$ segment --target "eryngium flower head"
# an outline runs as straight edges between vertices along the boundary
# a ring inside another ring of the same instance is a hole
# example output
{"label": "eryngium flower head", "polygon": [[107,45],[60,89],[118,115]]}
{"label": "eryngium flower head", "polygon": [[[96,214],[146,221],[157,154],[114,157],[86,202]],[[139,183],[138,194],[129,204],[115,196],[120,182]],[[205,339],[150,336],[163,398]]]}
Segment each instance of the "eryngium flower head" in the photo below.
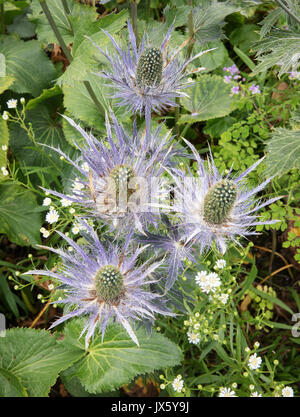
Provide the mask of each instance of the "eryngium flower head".
{"label": "eryngium flower head", "polygon": [[232,176],[230,171],[225,177],[218,172],[211,154],[206,168],[204,162],[200,157],[193,145],[186,141],[192,150],[198,165],[198,177],[188,176],[182,171],[176,171],[172,176],[175,182],[175,199],[172,209],[181,221],[182,232],[188,242],[193,242],[199,244],[201,252],[210,246],[215,241],[217,248],[224,254],[226,250],[226,243],[229,239],[239,244],[236,237],[257,234],[252,228],[257,225],[277,223],[277,220],[267,221],[259,221],[256,214],[258,210],[276,201],[279,197],[273,198],[263,203],[254,197],[270,182],[272,178],[267,179],[263,183],[252,189],[248,189],[245,177],[259,165],[264,158],[260,159],[239,176]]}
{"label": "eryngium flower head", "polygon": [[[160,46],[156,47],[147,44],[145,34],[139,47],[137,45],[136,39],[130,22],[128,22],[129,39],[128,48],[123,49],[109,33],[105,32],[112,42],[113,46],[110,51],[104,51],[91,40],[94,44],[108,60],[109,64],[109,69],[97,74],[109,80],[109,85],[115,89],[114,97],[119,99],[119,105],[124,105],[128,106],[130,111],[141,114],[145,112],[146,120],[146,126],[150,126],[151,111],[159,112],[165,109],[169,106],[177,106],[175,98],[186,95],[182,90],[186,88],[190,85],[186,80],[189,74],[186,71],[188,64],[208,51],[204,51],[183,62],[179,59],[178,55],[183,46],[169,54],[167,46],[173,28],[171,27],[168,31]],[[202,68],[198,68],[195,72]]]}
{"label": "eryngium flower head", "polygon": [[149,286],[157,282],[152,276],[153,272],[160,266],[162,262],[154,262],[150,259],[143,263],[137,261],[146,246],[141,247],[129,248],[131,232],[127,237],[123,248],[116,244],[101,244],[96,233],[86,223],[82,223],[87,231],[83,236],[86,240],[86,244],[80,246],[70,238],[58,232],[73,249],[72,252],[51,248],[47,248],[61,257],[62,264],[57,272],[47,271],[30,271],[26,274],[37,274],[52,277],[59,280],[63,285],[67,297],[59,302],[66,305],[65,314],[52,325],[50,329],[67,320],[74,317],[86,316],[86,323],[81,335],[86,332],[85,342],[87,347],[90,339],[98,326],[103,337],[109,321],[114,320],[122,324],[134,342],[138,345],[138,341],[133,329],[135,321],[144,321],[148,325],[153,322],[155,313],[174,316],[165,306],[165,301],[162,296],[151,291]]}
{"label": "eryngium flower head", "polygon": [[[141,232],[147,223],[155,224],[159,212],[158,203],[168,197],[169,187],[166,180],[161,176],[164,172],[163,166],[170,164],[169,158],[172,153],[172,145],[168,148],[164,145],[169,144],[169,135],[160,136],[160,128],[152,136],[144,137],[140,136],[134,124],[133,134],[129,136],[119,124],[112,112],[113,130],[107,117],[106,122],[107,137],[103,141],[98,140],[91,134],[87,133],[71,119],[64,116],[67,121],[80,132],[84,140],[82,145],[77,145],[81,152],[81,162],[72,160],[61,151],[56,150],[77,169],[78,175],[73,184],[73,195],[64,195],[55,191],[45,190],[50,193],[80,204],[89,215],[100,219],[115,229],[117,225],[120,233],[132,224]],[[156,146],[153,150],[153,140]]]}

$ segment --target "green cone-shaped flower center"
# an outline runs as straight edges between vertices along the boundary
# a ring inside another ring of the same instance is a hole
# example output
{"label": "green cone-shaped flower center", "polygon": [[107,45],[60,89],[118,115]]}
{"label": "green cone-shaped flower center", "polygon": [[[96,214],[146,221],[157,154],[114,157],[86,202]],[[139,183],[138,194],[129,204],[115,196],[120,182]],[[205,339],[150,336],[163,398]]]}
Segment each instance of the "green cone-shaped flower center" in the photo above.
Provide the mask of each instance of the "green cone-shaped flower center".
{"label": "green cone-shaped flower center", "polygon": [[237,188],[233,181],[225,179],[218,181],[213,187],[210,188],[205,197],[204,202],[204,219],[207,223],[211,224],[216,225],[222,224],[228,220],[228,217],[232,209],[237,196]]}
{"label": "green cone-shaped flower center", "polygon": [[148,87],[156,86],[160,83],[162,76],[163,60],[162,55],[160,49],[156,48],[147,48],[142,54],[138,62],[137,69],[136,73],[137,85],[141,87],[145,86]]}
{"label": "green cone-shaped flower center", "polygon": [[110,176],[114,181],[116,188],[116,192],[117,196],[120,192],[123,193],[127,193],[127,198],[128,198],[132,195],[135,190],[134,187],[135,183],[132,183],[132,188],[130,187],[129,189],[129,182],[135,177],[135,173],[133,169],[128,165],[118,165],[110,172]]}
{"label": "green cone-shaped flower center", "polygon": [[107,303],[117,303],[120,299],[124,293],[123,276],[120,271],[116,266],[112,265],[108,265],[99,269],[95,277],[94,282],[97,296],[99,297]]}

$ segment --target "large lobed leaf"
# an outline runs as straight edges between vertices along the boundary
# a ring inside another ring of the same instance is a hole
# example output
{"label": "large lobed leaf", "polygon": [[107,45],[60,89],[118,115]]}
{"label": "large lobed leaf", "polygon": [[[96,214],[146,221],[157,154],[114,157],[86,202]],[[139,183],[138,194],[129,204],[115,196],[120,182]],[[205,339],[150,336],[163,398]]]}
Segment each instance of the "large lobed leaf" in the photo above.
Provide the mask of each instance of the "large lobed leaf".
{"label": "large lobed leaf", "polygon": [[17,93],[29,93],[36,97],[43,92],[41,91],[46,88],[55,81],[57,74],[54,66],[40,46],[40,43],[36,40],[25,41],[20,40],[16,40],[11,37],[5,37],[0,44],[0,53],[5,56],[6,72],[7,76],[12,76],[15,80],[10,89]]}
{"label": "large lobed leaf", "polygon": [[47,396],[51,387],[55,382],[60,372],[68,367],[79,358],[78,350],[66,345],[58,345],[55,336],[44,330],[38,330],[27,328],[14,328],[6,331],[6,336],[0,339],[0,395],[13,396],[28,396],[32,397]]}
{"label": "large lobed leaf", "polygon": [[234,109],[233,105],[234,99],[231,94],[231,86],[225,83],[222,77],[215,75],[203,75],[198,78],[198,82],[184,91],[189,95],[189,97],[185,97],[181,100],[182,106],[192,114],[183,114],[179,119],[178,124],[188,123],[191,124],[200,121],[208,120],[214,118],[226,116]]}
{"label": "large lobed leaf", "polygon": [[141,328],[135,332],[140,343],[139,347],[132,341],[125,330],[117,324],[111,325],[107,328],[103,342],[101,340],[101,335],[99,334],[91,341],[87,351],[85,351],[84,342],[84,338],[77,340],[82,330],[83,324],[81,320],[74,320],[68,323],[64,330],[65,337],[62,343],[71,345],[77,348],[81,353],[81,357],[64,375],[70,380],[77,377],[89,393],[98,393],[111,391],[131,381],[136,375],[151,372],[158,369],[178,365],[182,359],[182,355],[180,349],[172,342],[164,336],[154,332],[148,337],[145,330]]}

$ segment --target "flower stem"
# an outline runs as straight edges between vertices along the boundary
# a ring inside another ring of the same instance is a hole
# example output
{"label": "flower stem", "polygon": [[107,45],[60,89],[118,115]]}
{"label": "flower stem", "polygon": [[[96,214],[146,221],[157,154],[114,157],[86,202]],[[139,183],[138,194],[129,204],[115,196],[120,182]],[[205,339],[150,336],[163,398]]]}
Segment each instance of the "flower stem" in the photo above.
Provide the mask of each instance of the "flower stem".
{"label": "flower stem", "polygon": [[[195,35],[194,27],[193,10],[192,8],[188,16],[188,21],[187,23],[189,35],[190,40],[188,44],[187,54],[187,58],[190,58],[194,44],[195,40],[194,39],[194,33]],[[187,4],[192,7],[192,2],[191,0],[187,0]]]}
{"label": "flower stem", "polygon": [[[68,60],[71,63],[73,59],[71,54],[68,49],[68,48],[63,39],[52,16],[47,4],[45,0],[39,0],[40,4],[53,31],[58,41],[60,46]],[[93,90],[89,81],[84,81],[84,84],[88,92],[94,103],[98,109],[101,115],[104,117],[105,111],[103,107],[97,98]],[[67,18],[70,11],[67,3],[64,0],[63,3],[64,8]],[[69,21],[69,22],[71,26],[71,22]]]}
{"label": "flower stem", "polygon": [[138,47],[139,41],[137,25],[137,1],[135,0],[131,0],[131,13],[132,25],[134,33],[136,38],[136,43]]}

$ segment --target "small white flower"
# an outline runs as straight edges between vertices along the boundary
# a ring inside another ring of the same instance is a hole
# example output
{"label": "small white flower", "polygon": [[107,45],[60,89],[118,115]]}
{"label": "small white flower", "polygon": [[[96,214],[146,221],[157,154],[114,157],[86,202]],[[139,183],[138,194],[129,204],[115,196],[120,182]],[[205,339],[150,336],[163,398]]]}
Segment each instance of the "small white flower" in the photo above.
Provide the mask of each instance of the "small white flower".
{"label": "small white flower", "polygon": [[9,175],[8,174],[8,172],[6,168],[7,167],[1,167],[2,174],[5,176]]}
{"label": "small white flower", "polygon": [[200,324],[199,323],[195,323],[197,324],[194,324],[194,329],[198,330],[200,328]]}
{"label": "small white flower", "polygon": [[206,282],[207,278],[207,271],[201,271],[199,272],[198,272],[195,278],[196,283],[200,286],[201,284]]}
{"label": "small white flower", "polygon": [[57,211],[55,210],[51,210],[47,213],[46,217],[46,221],[51,224],[57,222],[57,221],[59,217],[59,215]]}
{"label": "small white flower", "polygon": [[75,213],[75,209],[73,208],[72,207],[69,211],[70,214],[74,214]]}
{"label": "small white flower", "polygon": [[42,233],[44,238],[48,238],[50,234],[51,233],[47,230],[43,230],[45,231]]}
{"label": "small white flower", "polygon": [[223,259],[219,259],[216,263],[214,267],[214,269],[221,269],[225,268],[226,264],[226,261]]}
{"label": "small white flower", "polygon": [[2,145],[2,149],[3,151],[7,151],[7,149],[8,149],[6,145]]}
{"label": "small white flower", "polygon": [[46,230],[43,226],[40,230],[40,233],[44,233]]}
{"label": "small white flower", "polygon": [[83,184],[80,182],[79,181],[77,177],[73,185],[73,190],[76,191],[80,191],[84,188],[84,184]]}
{"label": "small white flower", "polygon": [[20,98],[20,103],[23,104],[25,103],[25,98],[23,97]]}
{"label": "small white flower", "polygon": [[216,273],[210,273],[198,284],[201,288],[201,289],[204,293],[208,294],[211,292],[215,292],[217,288],[221,285],[221,283],[220,279]]}
{"label": "small white flower", "polygon": [[9,109],[13,109],[17,107],[17,99],[11,99],[7,101],[7,106]]}
{"label": "small white flower", "polygon": [[86,162],[84,162],[81,167],[82,167],[82,168],[85,172],[89,172],[90,169],[88,163]]}
{"label": "small white flower", "polygon": [[51,198],[48,197],[44,199],[43,202],[43,206],[49,206],[50,205],[52,201]]}
{"label": "small white flower", "polygon": [[77,225],[76,225],[71,229],[73,234],[75,234],[75,235],[79,233],[80,229],[81,228]]}
{"label": "small white flower", "polygon": [[48,288],[51,292],[54,288],[54,285],[53,284],[49,284],[48,287]]}
{"label": "small white flower", "polygon": [[200,340],[199,335],[198,333],[190,332],[191,331],[187,332],[188,340],[190,343],[194,344],[198,344]]}
{"label": "small white flower", "polygon": [[219,296],[219,300],[220,300],[222,304],[226,305],[228,301],[229,295],[224,293],[223,293]]}
{"label": "small white flower", "polygon": [[216,273],[212,272],[213,273],[209,273],[207,277],[210,283],[214,288],[218,288],[221,284],[221,283],[220,279]]}
{"label": "small white flower", "polygon": [[225,388],[224,387],[220,388],[219,398],[220,397],[238,397],[235,395],[235,391],[230,389],[231,388]]}
{"label": "small white flower", "polygon": [[181,392],[184,384],[184,381],[183,381],[181,376],[177,376],[177,378],[175,378],[172,384],[173,388],[176,392]]}
{"label": "small white flower", "polygon": [[73,202],[65,198],[62,198],[61,200],[61,204],[63,207],[67,207],[71,205],[72,203]]}
{"label": "small white flower", "polygon": [[283,388],[282,391],[282,396],[285,397],[292,397],[294,396],[294,392],[292,388],[288,386],[287,386]]}
{"label": "small white flower", "polygon": [[262,397],[262,394],[259,394],[259,393],[255,391],[256,392],[252,392],[250,397]]}
{"label": "small white flower", "polygon": [[262,362],[262,358],[257,356],[257,354],[255,353],[252,355],[251,355],[248,361],[248,365],[251,370],[255,370],[259,368],[260,367]]}
{"label": "small white flower", "polygon": [[9,117],[7,112],[5,111],[4,111],[2,116],[3,120],[8,120]]}

